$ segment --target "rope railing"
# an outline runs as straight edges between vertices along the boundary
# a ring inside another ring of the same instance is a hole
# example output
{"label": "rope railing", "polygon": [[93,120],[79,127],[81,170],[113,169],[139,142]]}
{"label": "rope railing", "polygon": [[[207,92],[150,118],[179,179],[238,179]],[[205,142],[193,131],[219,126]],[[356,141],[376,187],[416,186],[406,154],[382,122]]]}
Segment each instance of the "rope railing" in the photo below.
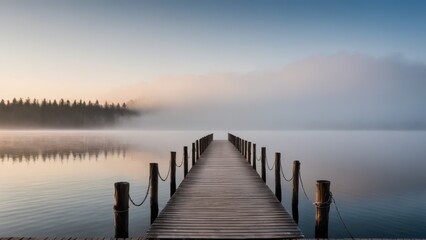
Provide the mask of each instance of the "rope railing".
{"label": "rope railing", "polygon": [[265,161],[268,169],[271,171],[273,170],[275,166],[275,161],[272,166],[273,167],[270,167],[267,156],[265,156]]}
{"label": "rope railing", "polygon": [[180,164],[176,164],[176,167],[181,167],[183,164],[184,160],[184,156],[182,156],[181,163]]}
{"label": "rope railing", "polygon": [[302,188],[303,192],[307,200],[310,201],[309,197],[308,196],[304,187],[303,180],[302,182],[301,170],[299,174],[299,178]]}
{"label": "rope railing", "polygon": [[164,182],[170,179],[170,197],[176,192],[176,167],[184,167],[184,179],[188,171],[188,160],[192,158],[192,167],[195,167],[196,160],[200,160],[200,156],[206,151],[209,145],[213,140],[213,133],[196,140],[192,144],[192,157],[189,156],[188,151],[188,147],[184,145],[184,153],[180,164],[176,164],[176,152],[171,152],[171,158],[166,176],[162,176],[159,170],[158,163],[150,163],[150,171],[147,188],[144,197],[140,203],[136,203],[129,193],[130,186],[128,182],[118,182],[114,183],[114,187],[115,191],[114,195],[115,199],[114,209],[115,213],[114,215],[115,229],[115,238],[128,238],[129,234],[128,228],[129,206],[129,201],[133,206],[140,207],[145,203],[150,194],[151,223],[155,220],[159,213],[158,194],[158,179]]}
{"label": "rope railing", "polygon": [[[262,152],[266,154],[253,158],[254,160],[259,162],[262,161],[262,178],[266,183],[266,172],[264,172],[265,167],[271,172],[276,166],[278,163],[280,169],[275,171],[276,187],[276,191],[281,191],[281,187],[280,179],[277,174],[282,176],[287,183],[293,181],[293,187],[297,187],[293,192],[292,201],[297,201],[292,203],[293,211],[296,211],[297,215],[295,221],[298,222],[298,199],[299,182],[306,199],[311,202],[304,185],[302,175],[300,169],[300,161],[294,161],[293,174],[291,178],[286,177],[283,167],[283,161],[276,157],[277,163],[272,165],[268,162],[267,155],[265,152],[265,148],[262,148]],[[329,190],[329,181],[321,180],[317,181],[318,188],[317,191],[317,199],[319,194],[329,194],[327,201],[315,202],[313,203],[317,210],[317,216],[326,213],[327,217],[318,217],[315,230],[315,238],[328,238],[328,230],[324,231],[324,225],[328,228],[328,224],[325,224],[320,221],[328,221],[328,211],[322,209],[329,209],[330,205],[334,203],[335,208],[339,219],[348,235],[353,239],[354,238],[343,219],[340,211],[333,195]],[[251,143],[232,134],[228,134],[228,140],[241,152],[244,157],[246,157],[247,147],[246,142]],[[320,184],[328,184],[328,188],[319,188]],[[296,182],[294,178],[296,176],[298,178]],[[261,160],[263,156],[264,161]],[[251,149],[247,150],[250,152]],[[323,192],[328,190],[328,192]],[[247,146],[250,147],[250,144]]]}
{"label": "rope railing", "polygon": [[350,237],[351,239],[355,239],[354,238],[352,234],[349,230],[341,215],[341,214],[337,205],[334,197],[332,197],[332,202],[333,202],[338,216],[345,229],[347,233]]}
{"label": "rope railing", "polygon": [[130,193],[129,196],[128,194],[130,202],[135,206],[137,207],[142,206],[145,202],[147,198],[151,185],[151,178],[150,176],[148,186],[146,192],[146,193],[141,203],[139,204],[135,203],[131,197]]}
{"label": "rope railing", "polygon": [[158,169],[158,174],[160,179],[164,182],[167,180],[170,174],[171,166],[171,164],[169,164],[169,168],[167,174],[165,178],[162,177],[160,172]]}
{"label": "rope railing", "polygon": [[291,182],[293,180],[293,176],[289,179],[287,179],[284,173],[283,169],[282,165],[283,167],[283,163],[281,163],[280,166],[281,173],[283,177],[286,182]]}

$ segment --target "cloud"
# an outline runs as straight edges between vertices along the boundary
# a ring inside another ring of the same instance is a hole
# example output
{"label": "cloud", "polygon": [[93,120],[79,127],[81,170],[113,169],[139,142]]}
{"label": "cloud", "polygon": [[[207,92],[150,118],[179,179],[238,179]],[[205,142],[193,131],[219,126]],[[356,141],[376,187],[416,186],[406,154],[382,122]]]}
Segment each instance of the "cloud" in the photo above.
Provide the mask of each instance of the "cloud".
{"label": "cloud", "polygon": [[400,56],[380,58],[359,54],[340,53],[329,56],[318,55],[272,70],[244,73],[226,73],[216,74],[171,76],[123,89],[120,95],[138,99],[138,106],[143,109],[154,109],[158,110],[141,118],[136,124],[148,128],[196,128],[231,129],[421,129],[426,128],[426,112],[423,105],[426,101],[426,65],[408,61]]}

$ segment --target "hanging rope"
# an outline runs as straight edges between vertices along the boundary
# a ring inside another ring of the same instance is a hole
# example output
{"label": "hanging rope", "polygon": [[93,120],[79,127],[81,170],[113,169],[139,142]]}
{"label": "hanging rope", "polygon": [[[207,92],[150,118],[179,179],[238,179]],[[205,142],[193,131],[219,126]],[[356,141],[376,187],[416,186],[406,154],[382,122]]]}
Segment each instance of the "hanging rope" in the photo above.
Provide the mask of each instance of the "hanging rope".
{"label": "hanging rope", "polygon": [[177,167],[181,167],[183,164],[184,156],[182,156],[182,159],[180,164],[178,165],[175,163]]}
{"label": "hanging rope", "polygon": [[151,185],[151,177],[150,175],[149,182],[146,193],[144,198],[140,204],[136,204],[132,199],[130,195],[129,193],[129,199],[132,204],[137,207],[142,206],[145,201],[146,201]]}
{"label": "hanging rope", "polygon": [[268,162],[267,155],[265,160],[266,160],[267,169],[268,168],[271,172],[273,170],[275,166],[275,161],[274,164],[273,163],[272,167],[270,167]]}
{"label": "hanging rope", "polygon": [[261,160],[261,158],[257,158],[256,160],[260,162]]}
{"label": "hanging rope", "polygon": [[353,235],[352,235],[347,226],[343,220],[342,216],[341,215],[337,205],[334,197],[330,197],[332,198],[332,202],[333,202],[336,209],[337,215],[338,213],[339,218],[343,225],[346,231],[351,238],[352,239],[354,239]]}
{"label": "hanging rope", "polygon": [[171,164],[169,164],[169,168],[167,174],[168,175],[164,178],[162,177],[160,172],[159,169],[158,167],[158,170],[159,178],[164,182],[167,180],[170,174],[171,166]]}
{"label": "hanging rope", "polygon": [[280,166],[282,177],[283,175],[284,180],[288,182],[292,181],[294,176],[293,176],[289,179],[287,179],[284,173],[282,165],[284,164],[282,162]]}
{"label": "hanging rope", "polygon": [[302,179],[301,172],[299,174],[299,178],[302,188],[302,189],[307,200],[310,201],[310,200],[305,190]]}

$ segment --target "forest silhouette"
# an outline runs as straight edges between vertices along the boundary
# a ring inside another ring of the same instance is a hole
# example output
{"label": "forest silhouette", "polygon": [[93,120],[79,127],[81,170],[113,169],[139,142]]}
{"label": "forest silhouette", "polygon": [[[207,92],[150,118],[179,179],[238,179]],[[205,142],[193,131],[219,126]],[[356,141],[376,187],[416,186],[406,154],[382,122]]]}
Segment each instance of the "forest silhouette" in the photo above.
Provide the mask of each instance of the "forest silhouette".
{"label": "forest silhouette", "polygon": [[25,127],[42,128],[97,128],[111,126],[120,121],[121,119],[140,115],[140,112],[128,108],[127,103],[117,104],[105,102],[102,106],[97,100],[93,103],[89,101],[75,100],[73,101],[61,99],[59,101],[55,100],[48,100],[44,99],[41,101],[34,99],[32,101],[28,98],[24,100],[21,97],[18,101],[15,97],[12,101],[2,99],[0,102],[0,127],[15,128]]}

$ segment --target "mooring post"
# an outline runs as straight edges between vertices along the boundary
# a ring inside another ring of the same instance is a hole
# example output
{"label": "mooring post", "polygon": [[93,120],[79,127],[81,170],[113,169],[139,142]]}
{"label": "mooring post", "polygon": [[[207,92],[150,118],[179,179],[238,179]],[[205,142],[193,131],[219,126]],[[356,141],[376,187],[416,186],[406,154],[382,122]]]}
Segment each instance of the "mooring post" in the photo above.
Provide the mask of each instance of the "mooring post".
{"label": "mooring post", "polygon": [[266,147],[262,147],[261,150],[261,173],[262,179],[266,184]]}
{"label": "mooring post", "polygon": [[319,180],[317,181],[316,204],[315,202],[316,208],[316,215],[315,234],[315,238],[328,238],[328,232],[329,212],[331,200],[330,187],[330,181],[324,180]]}
{"label": "mooring post", "polygon": [[114,218],[115,234],[115,238],[128,238],[129,236],[128,226],[129,224],[129,182],[115,182],[114,185]]}
{"label": "mooring post", "polygon": [[159,208],[158,207],[158,163],[150,163],[150,179],[151,183],[150,190],[150,198],[151,218],[151,224],[152,224],[158,215]]}
{"label": "mooring post", "polygon": [[300,162],[296,160],[297,161],[293,161],[293,178],[292,176],[293,182],[292,202],[292,215],[295,222],[298,223],[299,219],[298,203],[299,199],[299,184],[300,166]]}
{"label": "mooring post", "polygon": [[241,154],[242,149],[241,151],[241,140],[238,136],[238,150]]}
{"label": "mooring post", "polygon": [[248,163],[251,164],[251,147],[252,143],[250,142],[248,142],[248,154],[247,155]]}
{"label": "mooring post", "polygon": [[200,140],[200,155],[202,155],[204,151],[204,140],[202,137]]}
{"label": "mooring post", "polygon": [[257,159],[256,152],[256,144],[253,144],[253,169],[256,170],[256,163]]}
{"label": "mooring post", "polygon": [[277,198],[281,203],[282,200],[281,181],[281,154],[278,152],[276,152],[275,155],[275,194]]}
{"label": "mooring post", "polygon": [[170,170],[170,197],[172,197],[176,191],[176,152],[171,152]]}
{"label": "mooring post", "polygon": [[244,156],[247,160],[248,152],[248,141],[245,141],[245,149]]}
{"label": "mooring post", "polygon": [[196,162],[195,163],[195,158],[196,152],[195,154],[196,150],[195,147],[195,143],[192,143],[192,168],[194,166]]}
{"label": "mooring post", "polygon": [[185,145],[183,150],[184,154],[184,176],[185,178],[188,173],[188,147],[186,146]]}
{"label": "mooring post", "polygon": [[197,161],[200,157],[199,141],[200,140],[196,140],[197,155],[196,157]]}

